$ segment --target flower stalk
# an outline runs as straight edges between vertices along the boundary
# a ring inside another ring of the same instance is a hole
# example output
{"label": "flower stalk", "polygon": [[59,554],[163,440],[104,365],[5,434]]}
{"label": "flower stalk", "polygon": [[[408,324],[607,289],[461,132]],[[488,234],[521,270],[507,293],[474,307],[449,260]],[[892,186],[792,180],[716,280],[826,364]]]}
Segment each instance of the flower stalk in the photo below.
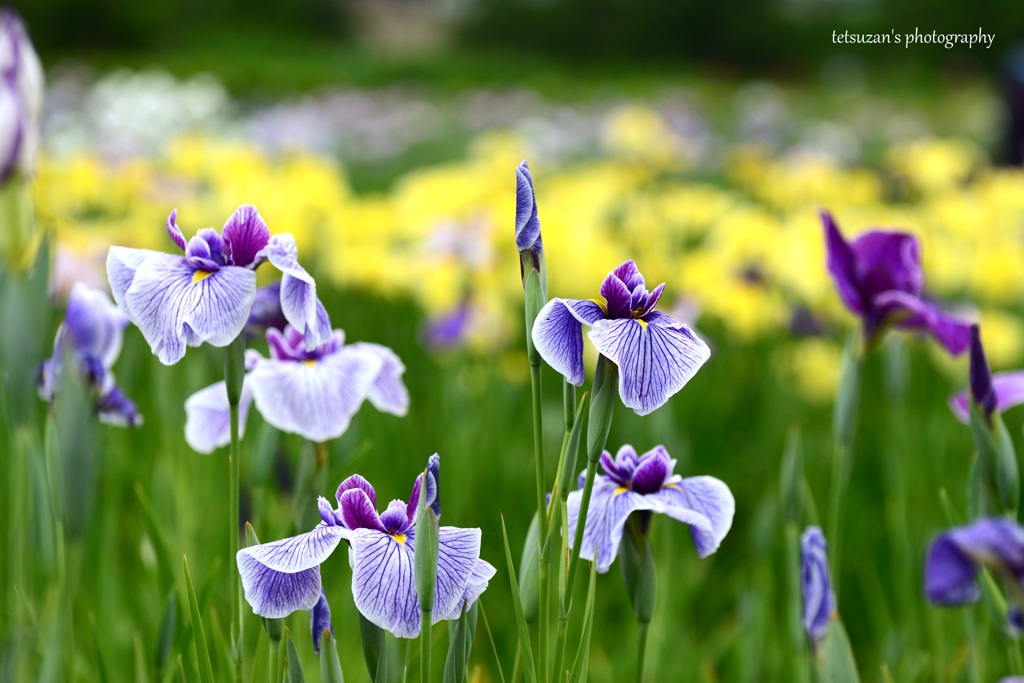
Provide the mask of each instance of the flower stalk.
{"label": "flower stalk", "polygon": [[[240,334],[224,351],[224,375],[230,409],[230,450],[228,454],[230,523],[229,539],[230,557],[235,558],[239,549],[239,489],[240,467],[239,408],[244,374],[244,361],[245,341],[244,334]],[[234,676],[234,681],[242,681],[243,626],[241,606],[242,602],[242,587],[239,575],[229,563],[229,572],[231,576],[231,602],[232,610],[231,635]]]}
{"label": "flower stalk", "polygon": [[[861,391],[863,356],[859,335],[855,332],[851,336],[845,348],[840,383],[837,393],[833,418],[834,449],[831,475],[829,533],[832,566],[839,567],[841,554],[842,508],[843,496],[848,485],[852,467],[853,445],[856,427],[856,419]],[[833,578],[833,588],[838,595],[839,589],[839,572]]]}

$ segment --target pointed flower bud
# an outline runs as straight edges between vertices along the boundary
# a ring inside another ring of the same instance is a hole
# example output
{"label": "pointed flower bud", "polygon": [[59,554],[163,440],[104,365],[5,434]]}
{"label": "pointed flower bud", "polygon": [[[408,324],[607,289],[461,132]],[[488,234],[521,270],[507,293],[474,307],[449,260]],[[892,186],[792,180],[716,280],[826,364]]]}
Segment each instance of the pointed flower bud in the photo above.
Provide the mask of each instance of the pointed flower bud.
{"label": "pointed flower bud", "polygon": [[321,594],[319,600],[310,612],[311,632],[314,648],[319,655],[322,636],[326,630],[333,636],[333,628],[330,607],[325,594],[321,585]]}
{"label": "pointed flower bud", "polygon": [[541,232],[532,177],[526,161],[522,161],[516,170],[516,214],[515,233],[517,249],[520,253],[529,252],[539,256],[542,248]]}
{"label": "pointed flower bud", "polygon": [[993,385],[991,372],[981,343],[979,326],[975,323],[971,328],[970,361],[970,387],[972,398],[983,411],[986,418],[990,418],[997,407],[997,398]]}

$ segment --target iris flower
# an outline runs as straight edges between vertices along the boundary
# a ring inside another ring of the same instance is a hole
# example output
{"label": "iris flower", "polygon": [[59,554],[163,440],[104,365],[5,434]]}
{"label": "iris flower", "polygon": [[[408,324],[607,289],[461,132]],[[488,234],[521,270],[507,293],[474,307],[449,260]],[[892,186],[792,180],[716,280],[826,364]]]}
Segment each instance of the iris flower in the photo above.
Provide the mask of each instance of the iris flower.
{"label": "iris flower", "polygon": [[817,527],[808,527],[801,536],[801,581],[802,603],[802,621],[804,629],[813,650],[817,650],[827,635],[830,622],[836,610],[836,600],[831,583],[826,541],[821,529]]}
{"label": "iris flower", "polygon": [[865,340],[872,342],[890,325],[906,329],[925,329],[953,355],[959,355],[967,349],[970,339],[969,323],[943,312],[939,307],[923,298],[924,276],[920,261],[920,244],[915,236],[905,233],[874,230],[864,233],[851,242],[845,240],[830,213],[823,211],[821,215],[825,233],[828,268],[841,299],[848,309],[862,319]]}
{"label": "iris flower", "polygon": [[101,422],[121,426],[137,426],[143,421],[134,403],[126,397],[116,383],[112,368],[121,351],[124,329],[130,321],[114,304],[105,292],[91,289],[81,284],[76,284],[70,296],[64,321],[57,330],[52,356],[41,363],[38,375],[38,391],[41,399],[53,402],[65,360],[70,359],[74,364],[74,368],[94,392],[96,411]]}
{"label": "iris flower", "polygon": [[112,246],[107,257],[107,274],[116,303],[139,328],[161,362],[170,366],[184,357],[186,346],[197,346],[205,342],[215,346],[228,346],[243,330],[253,305],[256,289],[256,269],[266,260],[282,272],[280,295],[281,308],[288,322],[303,333],[306,349],[313,349],[327,342],[331,335],[329,317],[317,297],[315,281],[298,263],[296,245],[292,234],[272,235],[254,206],[243,205],[228,219],[220,233],[211,228],[200,229],[187,243],[176,222],[176,210],[167,219],[168,234],[184,255]]}
{"label": "iris flower", "polygon": [[683,387],[710,356],[709,347],[684,324],[654,310],[664,289],[664,283],[648,293],[644,278],[630,259],[608,274],[599,290],[604,300],[552,298],[539,312],[533,328],[533,341],[542,358],[571,383],[580,387],[584,381],[582,325],[591,327],[588,335],[598,351],[619,367],[619,393],[623,403],[640,415],[646,415],[658,408]]}
{"label": "iris flower", "polygon": [[[627,520],[632,513],[661,513],[689,525],[698,554],[702,559],[715,552],[731,527],[735,508],[734,498],[726,484],[711,476],[682,477],[674,473],[675,463],[663,446],[658,446],[639,457],[631,445],[623,445],[614,460],[606,450],[599,461],[605,473],[596,476],[580,551],[580,557],[596,562],[597,572],[607,572],[617,555]],[[567,502],[569,539],[574,537],[583,493],[578,490],[569,494]],[[582,489],[585,476],[581,474],[578,485]]]}
{"label": "iris flower", "polygon": [[[431,456],[425,492],[422,473],[416,478],[408,503],[393,499],[382,515],[377,513],[375,489],[359,474],[348,478],[337,488],[337,510],[323,497],[318,503],[322,521],[314,530],[288,539],[243,549],[236,555],[245,595],[256,614],[279,619],[299,609],[313,609],[323,595],[319,567],[344,540],[350,544],[350,562],[352,566],[352,591],[357,608],[367,620],[401,638],[416,638],[420,629],[420,609],[414,581],[415,519],[420,495],[427,495],[428,505],[440,512],[437,484],[439,457]],[[442,526],[439,531],[439,555],[437,585],[432,621],[458,619],[465,604],[468,608],[482,594],[496,569],[480,557],[481,530]]]}
{"label": "iris flower", "polygon": [[39,142],[44,86],[43,69],[22,22],[16,13],[8,8],[0,8],[0,184],[16,172],[29,176],[33,172]]}
{"label": "iris flower", "polygon": [[[298,434],[314,442],[322,442],[341,436],[347,429],[352,417],[367,399],[379,410],[403,417],[408,409],[409,395],[401,379],[406,367],[390,348],[372,343],[344,344],[344,332],[336,329],[325,344],[307,351],[301,333],[288,325],[283,332],[271,327],[266,334],[271,356],[267,359],[254,350],[246,351],[247,373],[244,379],[239,406],[239,424],[243,431],[250,406],[253,402],[265,420],[277,429]],[[186,414],[185,439],[193,449],[206,454],[229,443],[230,410],[224,380],[194,393],[185,403]]]}
{"label": "iris flower", "polygon": [[[972,329],[970,365],[970,383],[969,392],[988,417],[997,410],[1001,413],[1008,409],[1024,403],[1024,371],[1020,371],[992,374],[985,357],[978,326],[974,325]],[[962,422],[969,423],[969,394],[967,390],[950,397],[949,405],[955,416]]]}
{"label": "iris flower", "polygon": [[[975,603],[981,598],[981,591],[977,581],[979,571],[983,568],[1004,579],[1019,598],[1024,590],[1024,529],[1007,518],[981,518],[967,526],[957,527],[941,533],[931,542],[924,570],[924,584],[927,599],[935,605],[954,606]],[[1010,619],[1019,619],[1019,610],[1014,610]]]}

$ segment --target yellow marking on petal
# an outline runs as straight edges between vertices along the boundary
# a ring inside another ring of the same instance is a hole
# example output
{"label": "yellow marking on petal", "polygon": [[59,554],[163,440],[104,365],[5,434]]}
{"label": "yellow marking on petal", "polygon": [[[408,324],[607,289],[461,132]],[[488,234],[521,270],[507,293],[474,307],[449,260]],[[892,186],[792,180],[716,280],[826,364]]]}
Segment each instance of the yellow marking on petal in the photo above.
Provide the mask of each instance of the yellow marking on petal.
{"label": "yellow marking on petal", "polygon": [[667,483],[663,485],[663,488],[674,488],[674,489],[682,491],[681,487],[677,484],[673,483]]}
{"label": "yellow marking on petal", "polygon": [[628,491],[629,490],[625,487],[617,487],[613,492],[612,498],[613,497],[614,498]]}
{"label": "yellow marking on petal", "polygon": [[310,360],[301,361],[308,367],[314,367],[316,364],[316,360],[312,359],[308,359]]}
{"label": "yellow marking on petal", "polygon": [[635,320],[642,326],[642,330],[645,332],[647,331],[648,323],[642,319],[636,318]]}
{"label": "yellow marking on petal", "polygon": [[192,280],[193,283],[197,283],[207,278],[212,275],[212,271],[195,270]]}
{"label": "yellow marking on petal", "polygon": [[406,534],[402,533],[400,534],[390,534],[390,536],[400,544],[405,546],[406,538]]}
{"label": "yellow marking on petal", "polygon": [[607,317],[608,311],[606,304],[594,298],[587,299],[598,305],[602,310]]}

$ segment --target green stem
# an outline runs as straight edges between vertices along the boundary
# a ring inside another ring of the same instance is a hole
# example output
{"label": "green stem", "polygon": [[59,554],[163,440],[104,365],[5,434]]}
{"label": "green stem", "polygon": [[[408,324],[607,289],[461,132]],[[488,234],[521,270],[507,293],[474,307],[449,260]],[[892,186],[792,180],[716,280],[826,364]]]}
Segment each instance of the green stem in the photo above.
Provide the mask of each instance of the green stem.
{"label": "green stem", "polygon": [[830,560],[832,569],[833,589],[838,599],[841,574],[841,556],[843,500],[850,476],[857,412],[860,398],[863,351],[858,331],[853,331],[844,351],[842,373],[836,399],[833,419],[834,455],[832,464],[830,512],[828,531],[828,541],[831,554]]}
{"label": "green stem", "polygon": [[[547,507],[545,499],[546,488],[544,470],[543,436],[541,381],[541,366],[531,364],[531,378],[536,486],[537,506],[539,522],[539,539],[543,540],[547,538]],[[548,631],[547,616],[549,612],[548,561],[545,545],[542,541],[538,554],[539,569],[538,573],[539,587],[538,631],[538,675],[546,680],[547,664],[547,651]]]}
{"label": "green stem", "polygon": [[281,683],[283,676],[283,660],[281,652],[282,640],[270,639],[269,668],[269,683]]}
{"label": "green stem", "polygon": [[832,465],[828,544],[831,552],[832,582],[834,592],[838,598],[841,573],[842,509],[843,497],[849,481],[851,465],[851,450],[850,445],[838,440],[834,443],[834,457]]}
{"label": "green stem", "polygon": [[230,410],[230,448],[228,457],[230,522],[229,537],[230,558],[227,566],[231,577],[231,633],[234,681],[240,683],[242,675],[243,624],[242,619],[242,588],[239,574],[235,567],[234,561],[239,549],[240,541],[240,523],[239,490],[240,468],[239,405],[244,372],[244,358],[245,340],[243,334],[226,347],[224,353],[224,372]]}
{"label": "green stem", "polygon": [[432,613],[428,610],[421,610],[420,654],[421,656],[421,683],[430,683],[431,663],[431,644],[430,640],[431,634]]}
{"label": "green stem", "polygon": [[640,622],[638,625],[637,655],[636,674],[635,681],[638,683],[643,683],[645,657],[648,637],[649,623]]}
{"label": "green stem", "polygon": [[1008,654],[1010,662],[1010,673],[1016,676],[1024,675],[1024,661],[1021,654],[1019,643],[1016,639],[1008,639],[1007,644]]}

